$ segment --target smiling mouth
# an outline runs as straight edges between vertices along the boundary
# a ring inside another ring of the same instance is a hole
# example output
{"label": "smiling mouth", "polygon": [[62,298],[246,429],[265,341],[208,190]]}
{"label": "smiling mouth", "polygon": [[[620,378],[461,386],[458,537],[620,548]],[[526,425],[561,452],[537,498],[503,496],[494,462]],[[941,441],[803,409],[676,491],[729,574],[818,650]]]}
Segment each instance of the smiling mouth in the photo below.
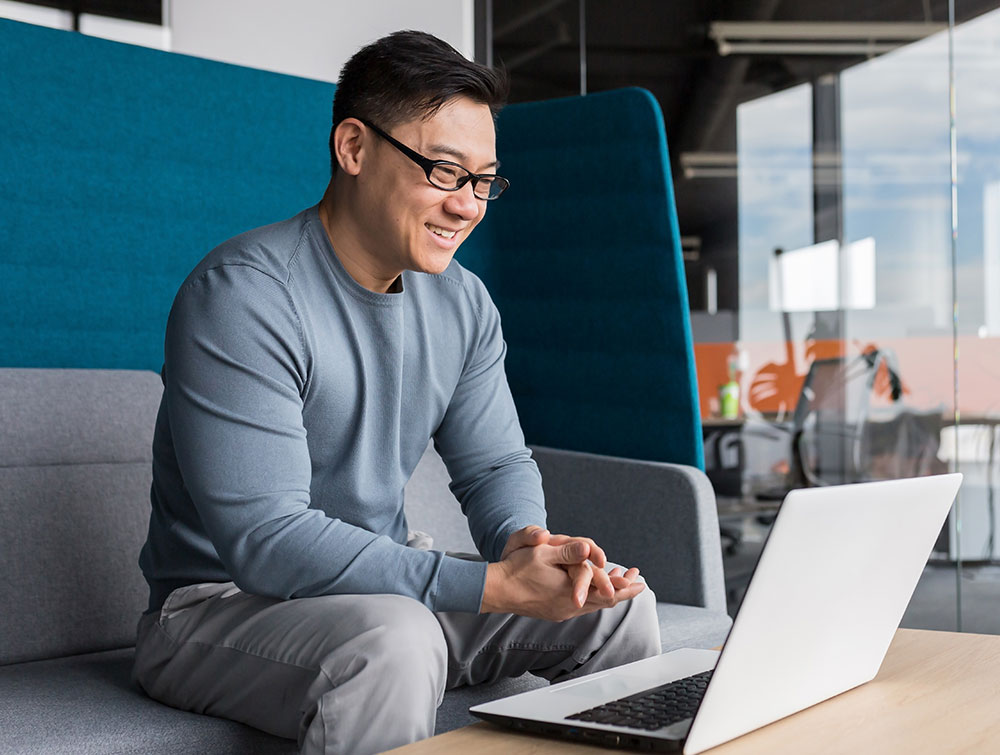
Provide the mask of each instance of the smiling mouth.
{"label": "smiling mouth", "polygon": [[449,230],[433,225],[429,223],[425,223],[425,226],[434,234],[446,239],[451,239],[455,237],[458,231],[453,230]]}

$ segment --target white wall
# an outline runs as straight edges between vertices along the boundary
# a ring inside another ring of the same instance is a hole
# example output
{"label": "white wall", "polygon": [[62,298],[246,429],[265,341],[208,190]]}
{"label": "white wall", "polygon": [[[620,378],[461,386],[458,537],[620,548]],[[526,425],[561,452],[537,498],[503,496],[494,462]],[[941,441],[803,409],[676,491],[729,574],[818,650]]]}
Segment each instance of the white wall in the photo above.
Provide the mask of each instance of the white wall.
{"label": "white wall", "polygon": [[360,47],[391,32],[403,29],[423,30],[442,38],[471,59],[474,53],[474,0],[284,0],[164,0],[164,24],[170,26],[172,51],[176,52],[335,83],[344,62]]}

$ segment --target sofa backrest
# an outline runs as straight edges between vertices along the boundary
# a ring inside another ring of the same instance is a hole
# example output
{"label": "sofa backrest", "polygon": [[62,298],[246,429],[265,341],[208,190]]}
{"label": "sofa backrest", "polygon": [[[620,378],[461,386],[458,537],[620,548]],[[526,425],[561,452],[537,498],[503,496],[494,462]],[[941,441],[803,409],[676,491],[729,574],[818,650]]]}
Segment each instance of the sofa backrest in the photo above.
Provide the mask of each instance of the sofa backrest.
{"label": "sofa backrest", "polygon": [[[162,387],[159,375],[145,371],[29,369],[0,369],[0,575],[0,665],[132,646],[136,623],[148,600],[148,590],[136,561],[146,537],[150,513],[151,443]],[[435,548],[471,552],[475,549],[460,507],[448,489],[449,478],[442,461],[430,447],[405,490],[406,506],[412,527],[433,533]]]}
{"label": "sofa backrest", "polygon": [[153,372],[86,370],[0,369],[0,638],[0,665],[134,645],[136,621],[148,602],[148,591],[136,561],[148,527],[152,432],[161,392],[160,377]]}

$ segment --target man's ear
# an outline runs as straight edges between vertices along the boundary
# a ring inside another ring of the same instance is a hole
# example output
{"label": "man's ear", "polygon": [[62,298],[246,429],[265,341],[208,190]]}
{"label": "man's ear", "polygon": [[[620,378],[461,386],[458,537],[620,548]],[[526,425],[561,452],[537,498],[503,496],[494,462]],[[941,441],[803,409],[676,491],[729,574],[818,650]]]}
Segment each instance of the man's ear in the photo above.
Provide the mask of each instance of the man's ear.
{"label": "man's ear", "polygon": [[336,128],[334,134],[334,152],[340,168],[347,174],[357,176],[360,172],[366,151],[365,147],[371,136],[359,121],[353,118],[345,118]]}

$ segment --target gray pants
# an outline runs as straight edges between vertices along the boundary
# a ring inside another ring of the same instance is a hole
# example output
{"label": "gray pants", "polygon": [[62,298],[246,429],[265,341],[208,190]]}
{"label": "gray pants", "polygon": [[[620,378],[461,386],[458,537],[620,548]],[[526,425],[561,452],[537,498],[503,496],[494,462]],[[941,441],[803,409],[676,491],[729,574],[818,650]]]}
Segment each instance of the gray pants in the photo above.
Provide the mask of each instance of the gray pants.
{"label": "gray pants", "polygon": [[174,707],[232,719],[283,737],[297,739],[303,753],[375,753],[433,735],[435,714],[446,689],[516,676],[528,671],[553,681],[579,676],[660,653],[654,595],[647,588],[635,600],[560,623],[501,614],[434,613],[413,599],[392,595],[340,595],[288,600],[269,599],[246,594],[229,582],[186,586],[171,593],[160,612],[145,615],[139,622],[134,677],[149,696]]}

